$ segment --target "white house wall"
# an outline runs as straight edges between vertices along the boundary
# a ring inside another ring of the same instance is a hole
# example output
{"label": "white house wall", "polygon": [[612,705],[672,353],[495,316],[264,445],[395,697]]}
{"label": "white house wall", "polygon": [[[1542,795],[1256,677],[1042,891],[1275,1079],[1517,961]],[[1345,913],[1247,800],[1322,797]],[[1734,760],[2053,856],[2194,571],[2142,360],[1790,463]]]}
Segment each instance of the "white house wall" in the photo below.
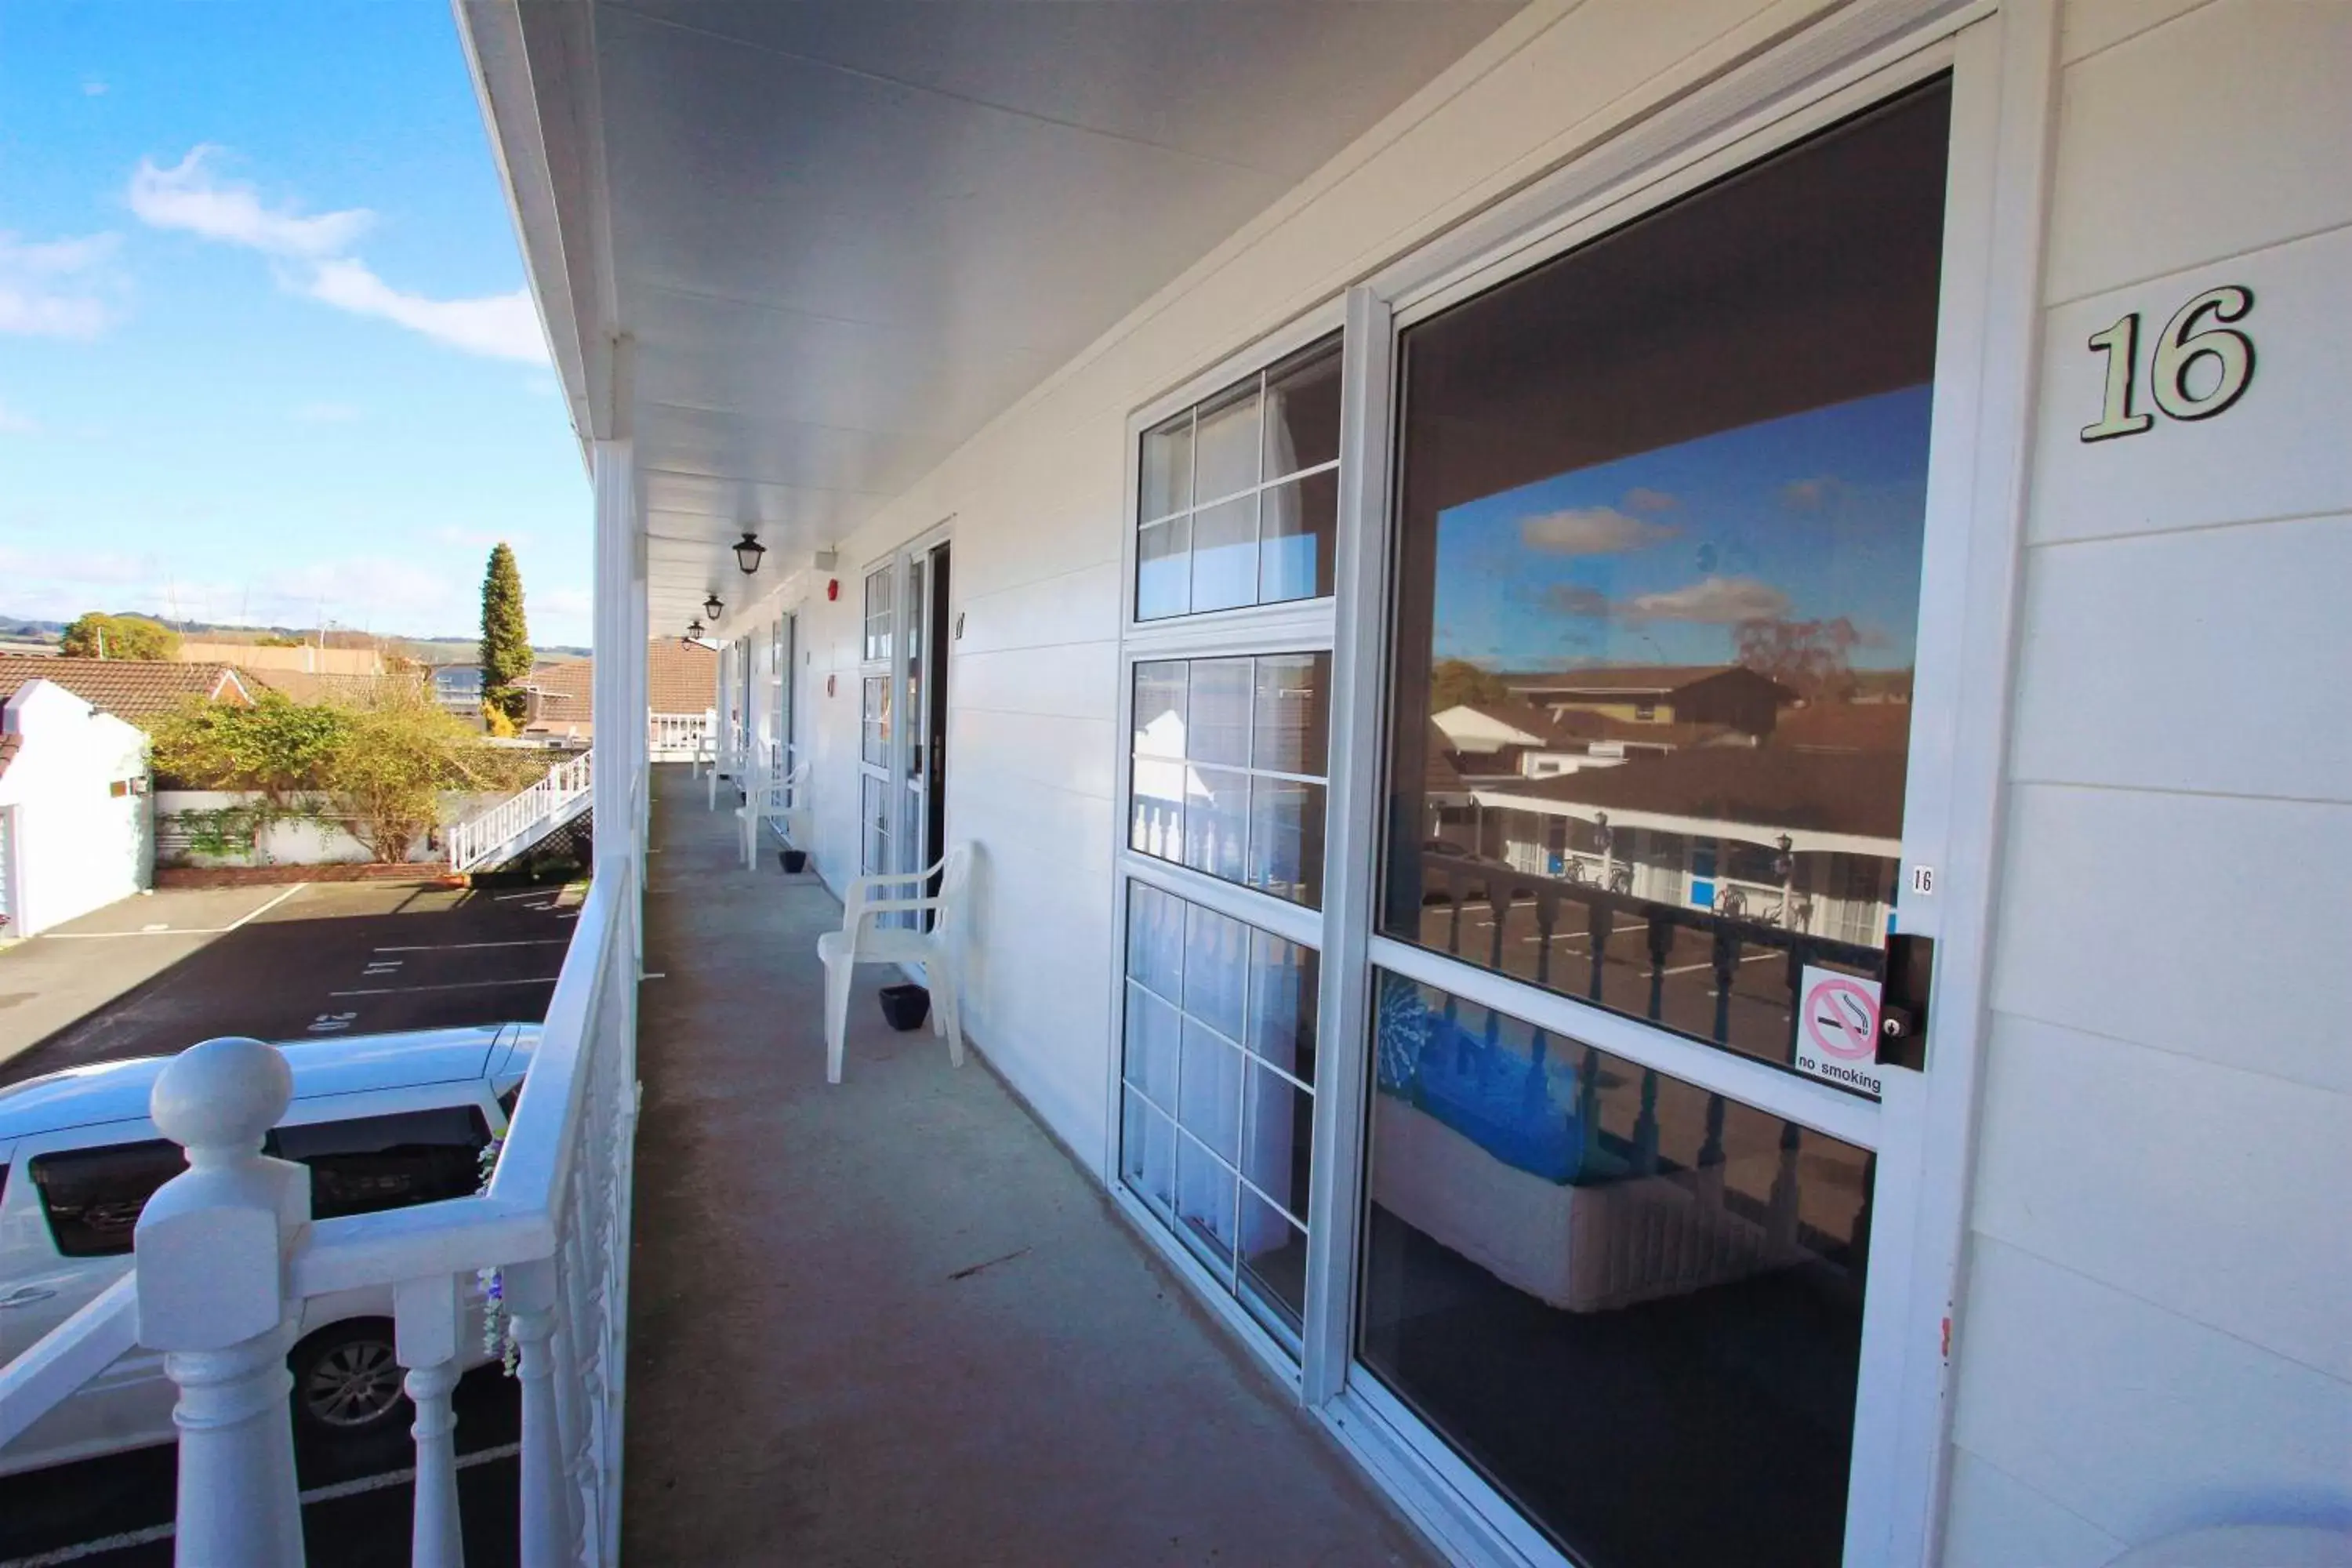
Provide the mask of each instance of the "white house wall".
{"label": "white house wall", "polygon": [[[2103,1563],[2120,1545],[2216,1519],[2352,1520],[2352,1058],[2341,891],[2352,879],[2352,647],[2342,604],[2352,573],[2352,450],[2345,438],[2352,317],[2352,5],[2265,0],[2099,0],[2069,15],[2045,279],[2046,331],[2011,764],[2011,787],[1967,1288],[1958,1319],[1957,1451],[1946,1561],[1955,1568]],[[2226,416],[2089,445],[2076,432],[2098,416],[2100,363],[2084,341],[2135,309],[2151,333],[2198,290],[2227,282],[2254,290],[2255,383]]]}
{"label": "white house wall", "polygon": [[20,690],[8,705],[8,726],[23,736],[22,747],[0,779],[0,806],[17,810],[11,848],[14,902],[10,937],[34,934],[148,888],[152,868],[152,797],[142,794],[111,795],[112,783],[147,779],[146,738],[142,731],[47,681],[35,681]]}
{"label": "white house wall", "polygon": [[[2084,0],[2070,11],[2046,275],[2047,335],[2016,681],[2011,791],[1966,1290],[1958,1316],[1958,1384],[1946,1561],[1990,1568],[2073,1568],[2174,1528],[2234,1517],[2352,1519],[2352,1292],[2347,1292],[2352,983],[2339,932],[2352,871],[2352,657],[2339,595],[2352,574],[2344,367],[2352,362],[2352,5],[2273,0]],[[1828,5],[1596,0],[1525,16],[992,425],[839,548],[838,569],[798,580],[821,867],[835,882],[856,870],[856,749],[864,574],[901,542],[952,520],[949,835],[978,845],[966,1024],[990,1058],[1082,1158],[1099,1159],[1114,1045],[1108,1007],[1126,427],[1129,414],[1575,152],[1622,112],[1622,100],[1751,51]],[[2099,411],[2092,332],[2137,308],[2151,333],[2198,289],[2230,281],[2255,289],[2258,382],[2230,416],[2090,447],[2074,437]]]}

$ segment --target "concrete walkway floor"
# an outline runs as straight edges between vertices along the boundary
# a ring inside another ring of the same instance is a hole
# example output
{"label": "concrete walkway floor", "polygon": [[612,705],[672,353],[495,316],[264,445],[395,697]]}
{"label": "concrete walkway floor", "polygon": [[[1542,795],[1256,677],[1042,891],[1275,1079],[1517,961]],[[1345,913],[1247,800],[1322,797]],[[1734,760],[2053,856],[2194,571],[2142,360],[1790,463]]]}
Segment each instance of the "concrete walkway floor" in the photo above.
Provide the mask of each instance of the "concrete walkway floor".
{"label": "concrete walkway floor", "polygon": [[861,968],[842,1086],[824,1084],[816,934],[839,924],[840,907],[814,878],[741,868],[731,812],[709,812],[682,767],[656,769],[640,1037],[643,1100],[634,1220],[625,1517],[626,1560],[638,1564],[1017,1564],[1024,1568],[1219,1563],[1235,1568],[1425,1563],[1436,1561],[1321,1434],[1204,1315],[976,1055],[959,1072],[932,1032],[892,1034],[873,998],[885,972]]}

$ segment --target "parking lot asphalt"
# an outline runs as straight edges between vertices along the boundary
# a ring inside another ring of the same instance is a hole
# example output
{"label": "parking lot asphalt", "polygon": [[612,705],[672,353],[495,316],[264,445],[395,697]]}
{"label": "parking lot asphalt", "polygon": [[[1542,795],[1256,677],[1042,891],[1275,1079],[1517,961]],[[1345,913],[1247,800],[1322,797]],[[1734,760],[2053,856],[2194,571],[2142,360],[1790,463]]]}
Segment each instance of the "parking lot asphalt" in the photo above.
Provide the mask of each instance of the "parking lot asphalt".
{"label": "parking lot asphalt", "polygon": [[[543,1018],[583,889],[551,886],[472,889],[424,885],[358,883],[167,891],[127,900],[0,952],[0,1086],[71,1066],[173,1051],[226,1034],[288,1040]],[[0,1479],[0,1568],[145,1568],[172,1563],[176,1451],[167,1445]],[[386,1568],[409,1562],[413,1450],[404,1429],[365,1452],[299,1452],[309,1562],[320,1568]],[[478,1568],[518,1560],[516,1386],[493,1367],[469,1373],[458,1389],[460,1484],[467,1561]]]}
{"label": "parking lot asphalt", "polygon": [[124,901],[0,952],[0,1084],[86,1063],[175,1052],[207,1037],[234,1034],[282,1041],[542,1017],[578,908],[579,889],[548,886],[479,890],[424,885],[355,883],[164,892]]}

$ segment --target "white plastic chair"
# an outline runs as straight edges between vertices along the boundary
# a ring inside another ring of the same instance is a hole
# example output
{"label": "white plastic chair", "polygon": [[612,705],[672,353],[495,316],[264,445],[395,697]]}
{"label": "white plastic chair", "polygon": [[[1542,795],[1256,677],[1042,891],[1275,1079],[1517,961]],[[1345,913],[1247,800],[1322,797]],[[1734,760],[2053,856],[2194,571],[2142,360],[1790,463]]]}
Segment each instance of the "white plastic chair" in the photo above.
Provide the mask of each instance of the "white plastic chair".
{"label": "white plastic chair", "polygon": [[[960,970],[958,956],[961,906],[971,853],[970,845],[957,845],[932,867],[917,873],[866,876],[852,879],[846,890],[843,927],[818,936],[817,951],[825,971],[825,1019],[828,1083],[841,1082],[848,1004],[855,965],[861,963],[922,963],[930,995],[930,1019],[935,1032],[947,1039],[952,1064],[960,1068],[965,1060],[958,1009]],[[877,915],[936,910],[936,918],[929,931],[901,926],[875,926]],[[941,879],[937,896],[891,899],[873,897],[875,889],[912,884],[919,889],[936,874]]]}
{"label": "white plastic chair", "polygon": [[755,869],[760,830],[768,821],[781,822],[787,840],[795,849],[808,850],[813,815],[806,801],[810,763],[803,762],[785,775],[773,771],[751,788],[743,804],[737,808],[745,868]]}

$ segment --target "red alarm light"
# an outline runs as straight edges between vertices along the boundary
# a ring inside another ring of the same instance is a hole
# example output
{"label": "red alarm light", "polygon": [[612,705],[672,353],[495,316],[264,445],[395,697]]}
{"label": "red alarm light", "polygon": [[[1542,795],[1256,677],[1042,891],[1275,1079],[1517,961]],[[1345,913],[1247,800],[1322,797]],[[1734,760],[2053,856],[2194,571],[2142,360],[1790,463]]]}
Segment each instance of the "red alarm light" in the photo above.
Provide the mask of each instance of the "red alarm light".
{"label": "red alarm light", "polygon": [[829,601],[838,600],[840,586],[838,579],[829,579],[827,586],[827,597]]}

